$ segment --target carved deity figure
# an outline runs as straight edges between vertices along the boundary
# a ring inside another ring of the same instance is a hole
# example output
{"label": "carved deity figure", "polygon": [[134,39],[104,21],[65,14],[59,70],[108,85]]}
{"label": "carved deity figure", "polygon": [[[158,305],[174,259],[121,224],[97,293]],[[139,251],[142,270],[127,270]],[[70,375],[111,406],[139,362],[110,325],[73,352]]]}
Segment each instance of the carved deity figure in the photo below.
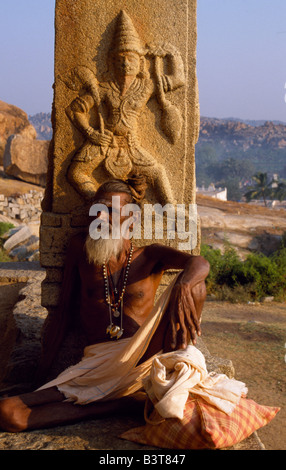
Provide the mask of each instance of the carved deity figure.
{"label": "carved deity figure", "polygon": [[[67,173],[67,178],[74,188],[87,200],[91,200],[96,192],[97,184],[93,174],[101,163],[111,177],[125,180],[130,174],[140,174],[146,177],[160,202],[175,204],[172,189],[164,167],[142,145],[138,137],[138,131],[140,124],[140,116],[151,97],[156,97],[162,112],[161,127],[167,139],[174,144],[180,136],[182,127],[182,119],[179,110],[165,98],[166,93],[184,85],[184,69],[181,57],[177,50],[171,45],[155,46],[143,46],[130,17],[122,10],[118,17],[109,57],[113,70],[112,80],[105,82],[98,82],[93,72],[85,66],[76,66],[65,80],[66,85],[79,93],[75,100],[70,104],[66,111],[68,116],[74,125],[85,137],[85,141],[73,157]],[[96,110],[97,125],[91,125],[91,110]],[[147,70],[146,62],[152,63],[152,70]]]}

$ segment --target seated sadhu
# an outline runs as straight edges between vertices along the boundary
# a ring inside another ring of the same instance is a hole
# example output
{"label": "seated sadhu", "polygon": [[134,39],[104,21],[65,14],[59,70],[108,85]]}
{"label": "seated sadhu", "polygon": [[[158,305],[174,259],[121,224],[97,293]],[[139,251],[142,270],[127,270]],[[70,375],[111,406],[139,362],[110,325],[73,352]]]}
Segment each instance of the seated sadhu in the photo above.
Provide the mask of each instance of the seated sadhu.
{"label": "seated sadhu", "polygon": [[[201,314],[206,295],[205,280],[209,272],[209,263],[203,258],[159,244],[136,247],[128,236],[117,239],[95,239],[88,232],[78,234],[71,239],[66,258],[66,268],[62,286],[61,304],[57,315],[53,317],[49,326],[51,334],[46,343],[45,355],[42,367],[48,369],[58,350],[64,335],[69,316],[67,297],[76,289],[80,289],[80,301],[78,312],[81,327],[87,339],[87,343],[82,360],[77,364],[67,369],[54,379],[32,392],[0,400],[0,429],[12,432],[61,425],[89,418],[99,418],[114,412],[130,408],[135,402],[136,393],[142,389],[142,381],[149,373],[153,358],[160,352],[167,352],[185,349],[188,343],[196,344],[196,336],[201,334]],[[96,217],[109,218],[107,222],[112,230],[112,196],[119,196],[120,210],[126,204],[137,202],[133,187],[119,180],[111,180],[99,188],[93,203],[103,204],[110,209],[107,216],[99,213]],[[171,269],[180,270],[179,274],[154,307],[155,294],[165,271]],[[127,217],[120,216],[120,225]],[[72,279],[80,279],[79,283],[72,283]]]}

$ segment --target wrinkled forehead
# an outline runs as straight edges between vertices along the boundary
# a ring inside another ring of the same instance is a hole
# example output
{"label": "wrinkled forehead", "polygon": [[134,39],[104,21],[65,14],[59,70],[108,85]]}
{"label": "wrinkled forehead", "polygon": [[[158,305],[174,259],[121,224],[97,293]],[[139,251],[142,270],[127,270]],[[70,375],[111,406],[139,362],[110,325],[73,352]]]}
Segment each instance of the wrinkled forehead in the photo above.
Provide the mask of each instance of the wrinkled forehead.
{"label": "wrinkled forehead", "polygon": [[130,204],[131,200],[131,198],[129,194],[121,192],[105,192],[98,194],[93,203],[94,204],[103,204],[109,207],[113,205],[113,206],[118,208],[122,207],[127,204]]}

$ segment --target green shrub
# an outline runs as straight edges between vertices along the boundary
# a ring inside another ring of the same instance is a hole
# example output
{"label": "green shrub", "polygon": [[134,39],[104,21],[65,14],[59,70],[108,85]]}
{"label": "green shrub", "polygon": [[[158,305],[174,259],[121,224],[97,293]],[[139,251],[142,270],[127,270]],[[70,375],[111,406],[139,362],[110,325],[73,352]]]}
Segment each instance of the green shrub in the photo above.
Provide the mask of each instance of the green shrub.
{"label": "green shrub", "polygon": [[281,301],[286,300],[286,250],[282,243],[282,248],[269,257],[262,254],[250,254],[243,262],[234,249],[226,241],[223,254],[220,249],[213,249],[206,245],[202,245],[201,254],[210,262],[210,273],[206,282],[208,293],[214,293],[218,299],[234,301],[256,301],[266,296],[272,296],[277,300]]}
{"label": "green shrub", "polygon": [[6,251],[4,250],[3,245],[4,242],[2,238],[4,234],[8,232],[11,228],[14,228],[14,225],[10,223],[4,222],[0,222],[0,262],[6,262],[11,261],[11,259]]}
{"label": "green shrub", "polygon": [[[255,297],[257,298],[265,296],[271,296],[280,297],[284,289],[286,294],[286,277],[281,268],[283,264],[282,262],[280,266],[278,264],[279,258],[276,254],[270,257],[260,254],[250,254],[245,262],[246,274],[248,283],[254,283],[256,288],[255,291]],[[286,270],[286,263],[285,268]]]}
{"label": "green shrub", "polygon": [[10,223],[4,222],[0,222],[0,237],[1,237],[6,233],[12,228],[14,228],[14,225]]}
{"label": "green shrub", "polygon": [[4,249],[0,247],[0,263],[3,262],[11,262],[12,260],[8,254]]}
{"label": "green shrub", "polygon": [[234,248],[230,246],[226,241],[225,243],[225,248],[223,253],[218,249],[213,249],[207,245],[203,245],[201,249],[201,253],[209,262],[211,266],[210,274],[208,280],[209,283],[214,283],[219,285],[223,285],[225,284],[230,287],[245,283],[245,272],[243,263],[240,260]]}
{"label": "green shrub", "polygon": [[286,248],[286,232],[284,232],[282,236],[281,243],[281,249]]}

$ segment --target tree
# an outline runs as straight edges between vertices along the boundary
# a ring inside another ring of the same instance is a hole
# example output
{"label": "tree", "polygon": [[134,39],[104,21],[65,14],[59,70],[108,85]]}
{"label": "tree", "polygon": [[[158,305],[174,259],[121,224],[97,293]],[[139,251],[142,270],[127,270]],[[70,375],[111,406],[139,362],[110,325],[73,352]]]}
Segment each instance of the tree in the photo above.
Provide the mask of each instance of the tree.
{"label": "tree", "polygon": [[240,201],[241,197],[240,182],[239,178],[230,178],[224,181],[221,181],[221,186],[227,188],[227,199],[231,201]]}
{"label": "tree", "polygon": [[269,180],[267,173],[258,172],[253,176],[252,177],[252,178],[256,184],[250,188],[248,192],[244,195],[248,203],[250,200],[259,199],[263,199],[265,206],[267,206],[267,200],[266,202],[267,197],[268,197],[272,198],[273,194],[273,190],[272,186],[273,180]]}
{"label": "tree", "polygon": [[250,174],[255,171],[252,163],[244,159],[240,160],[232,158],[228,158],[224,160],[209,167],[209,171],[216,183],[221,184],[220,182],[223,181],[232,180],[237,178],[241,180],[245,178],[249,178]]}
{"label": "tree", "polygon": [[286,164],[281,171],[280,174],[282,178],[286,178]]}
{"label": "tree", "polygon": [[217,161],[217,157],[215,148],[208,144],[196,147],[196,176],[197,182],[199,186],[204,185],[208,186],[213,181],[209,171],[209,168],[213,165],[215,166]]}
{"label": "tree", "polygon": [[215,183],[216,187],[227,187],[228,200],[238,201],[241,199],[241,195],[240,184],[244,179],[248,179],[254,170],[252,163],[244,159],[240,160],[232,158],[227,158],[220,162],[210,165],[208,169],[208,172],[212,179],[212,182]]}

